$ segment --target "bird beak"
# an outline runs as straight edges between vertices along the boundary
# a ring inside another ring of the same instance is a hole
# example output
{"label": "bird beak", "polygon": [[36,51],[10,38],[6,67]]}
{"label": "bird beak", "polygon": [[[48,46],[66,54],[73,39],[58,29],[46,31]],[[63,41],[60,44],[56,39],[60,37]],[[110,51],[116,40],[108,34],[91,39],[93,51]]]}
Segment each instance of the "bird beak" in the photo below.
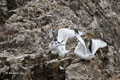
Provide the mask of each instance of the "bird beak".
{"label": "bird beak", "polygon": [[63,40],[59,43],[61,44],[64,40]]}
{"label": "bird beak", "polygon": [[62,40],[59,45],[60,46],[64,46],[66,45],[61,43],[65,40]]}

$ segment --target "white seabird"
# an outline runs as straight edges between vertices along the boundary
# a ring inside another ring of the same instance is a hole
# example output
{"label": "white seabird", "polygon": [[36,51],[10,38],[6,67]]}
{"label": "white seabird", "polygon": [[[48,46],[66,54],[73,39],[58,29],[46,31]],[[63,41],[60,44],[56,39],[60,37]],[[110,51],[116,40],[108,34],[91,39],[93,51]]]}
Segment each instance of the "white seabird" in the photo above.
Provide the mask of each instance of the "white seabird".
{"label": "white seabird", "polygon": [[[62,28],[58,30],[58,36],[54,34],[56,33],[53,33],[53,38],[49,45],[49,50],[54,54],[58,53],[60,57],[61,55],[63,58],[65,54],[69,52],[69,50],[66,50],[66,43],[68,39],[76,36],[76,32],[77,31],[66,28]],[[79,32],[78,31],[79,35],[84,35],[84,33],[83,32]]]}
{"label": "white seabird", "polygon": [[79,34],[77,35],[76,36],[78,40],[78,44],[75,49],[74,52],[74,53],[82,59],[86,60],[90,60],[90,59],[94,58],[96,51],[100,48],[106,47],[107,45],[107,43],[98,39],[91,39],[87,44],[86,46],[84,41]]}

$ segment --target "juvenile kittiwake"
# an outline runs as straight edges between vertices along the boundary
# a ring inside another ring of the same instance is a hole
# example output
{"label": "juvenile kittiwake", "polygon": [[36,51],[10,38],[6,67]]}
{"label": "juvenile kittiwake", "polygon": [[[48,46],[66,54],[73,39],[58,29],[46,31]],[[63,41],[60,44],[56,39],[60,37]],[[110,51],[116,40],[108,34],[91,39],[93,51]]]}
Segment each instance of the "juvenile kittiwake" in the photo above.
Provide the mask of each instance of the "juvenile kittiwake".
{"label": "juvenile kittiwake", "polygon": [[93,39],[89,40],[89,41],[86,46],[84,41],[79,34],[77,35],[76,36],[78,40],[78,44],[75,49],[74,52],[74,53],[82,59],[86,60],[90,60],[90,59],[94,58],[96,51],[100,48],[106,47],[107,45],[107,43],[98,39]]}

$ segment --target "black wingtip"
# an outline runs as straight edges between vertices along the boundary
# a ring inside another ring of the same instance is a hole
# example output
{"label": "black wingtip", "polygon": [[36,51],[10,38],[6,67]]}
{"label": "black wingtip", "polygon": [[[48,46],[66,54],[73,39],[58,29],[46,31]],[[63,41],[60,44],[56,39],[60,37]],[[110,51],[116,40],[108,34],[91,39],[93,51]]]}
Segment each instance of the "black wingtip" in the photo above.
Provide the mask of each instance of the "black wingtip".
{"label": "black wingtip", "polygon": [[79,31],[76,29],[74,29],[75,33],[78,34],[79,34]]}
{"label": "black wingtip", "polygon": [[89,49],[92,54],[92,39],[88,41],[90,42],[89,46]]}

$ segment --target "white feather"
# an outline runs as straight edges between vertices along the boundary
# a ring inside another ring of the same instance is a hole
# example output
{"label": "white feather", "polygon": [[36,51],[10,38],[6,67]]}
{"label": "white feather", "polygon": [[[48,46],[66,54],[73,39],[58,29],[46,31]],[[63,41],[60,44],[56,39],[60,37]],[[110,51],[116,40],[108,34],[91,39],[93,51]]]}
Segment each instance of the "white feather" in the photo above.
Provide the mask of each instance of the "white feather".
{"label": "white feather", "polygon": [[[68,39],[71,38],[75,37],[76,35],[75,31],[67,28],[62,28],[58,30],[58,41],[61,42],[62,42],[62,44],[66,45]],[[68,50],[66,50],[66,46],[59,46],[59,52],[63,55],[64,55],[70,51]],[[85,33],[79,31],[79,35],[84,35]]]}
{"label": "white feather", "polygon": [[78,40],[79,40],[78,44],[75,49],[74,52],[75,54],[81,58],[86,60],[90,60],[90,59],[94,58],[94,55],[99,48],[103,48],[104,47],[108,45],[104,42],[100,40],[96,39],[92,39],[92,52],[90,51],[88,47],[90,44],[90,42],[88,42],[87,46],[86,46],[84,41],[79,34],[77,35],[76,35]]}
{"label": "white feather", "polygon": [[66,53],[67,54],[69,51],[70,50],[65,50],[64,46],[59,46],[57,49],[59,56],[64,57]]}
{"label": "white feather", "polygon": [[61,43],[66,44],[67,40],[70,38],[75,36],[75,34],[74,30],[71,30],[67,28],[61,28],[63,29],[59,29],[58,32],[58,41],[61,41],[59,42],[64,41]]}
{"label": "white feather", "polygon": [[52,52],[50,53],[57,54],[58,50],[57,52],[59,46],[63,45],[57,41],[51,41],[49,45],[49,50]]}
{"label": "white feather", "polygon": [[[58,32],[57,41],[52,41],[49,45],[49,50],[54,54],[58,53],[59,55],[60,56],[64,56],[67,52],[68,54],[69,50],[66,50],[66,44],[68,39],[76,36],[76,35],[75,31],[67,28],[62,28],[58,30]],[[79,32],[79,35],[85,35],[85,33],[81,32]],[[55,36],[54,38],[56,38]],[[53,40],[54,40],[54,39],[53,38]],[[58,42],[59,42],[59,43],[58,44]]]}
{"label": "white feather", "polygon": [[97,39],[92,39],[92,54],[94,55],[99,48],[103,48],[107,46],[107,43],[101,40]]}

